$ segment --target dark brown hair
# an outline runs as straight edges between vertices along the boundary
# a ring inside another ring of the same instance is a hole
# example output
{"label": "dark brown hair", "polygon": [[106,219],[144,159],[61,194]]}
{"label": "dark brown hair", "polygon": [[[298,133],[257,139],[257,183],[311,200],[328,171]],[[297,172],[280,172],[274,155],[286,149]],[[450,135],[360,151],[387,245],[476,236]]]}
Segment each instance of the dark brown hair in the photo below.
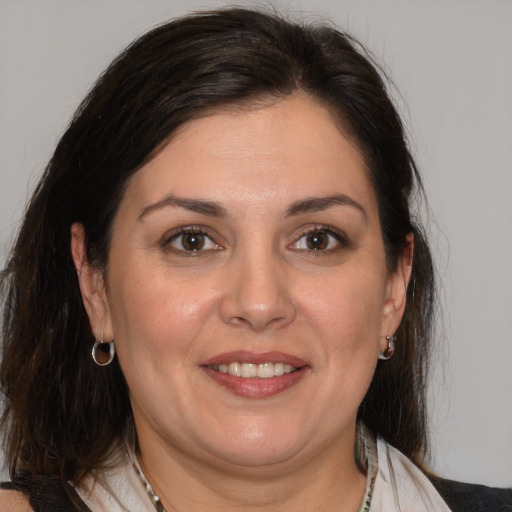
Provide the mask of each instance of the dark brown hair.
{"label": "dark brown hair", "polygon": [[81,105],[61,139],[33,195],[1,280],[4,305],[3,322],[3,358],[0,373],[0,384],[6,400],[0,425],[5,433],[5,449],[11,475],[22,470],[36,474],[54,474],[65,480],[79,481],[88,470],[101,467],[131,425],[131,411],[126,384],[117,361],[102,369],[93,363],[90,353],[94,340],[82,302],[70,250],[70,226],[74,221],[84,224],[88,259],[100,268],[106,267],[113,219],[129,178],[147,162],[184,122],[223,108],[285,97],[300,90],[325,105],[358,142],[365,158],[377,196],[388,267],[393,272],[412,232],[415,238],[413,269],[405,315],[397,334],[396,353],[391,360],[379,363],[370,388],[358,414],[366,424],[420,465],[427,448],[425,396],[434,295],[431,257],[418,222],[411,217],[409,201],[415,189],[421,191],[421,183],[407,146],[400,118],[390,100],[382,76],[365,53],[350,37],[328,26],[306,26],[284,20],[278,16],[244,9],[229,9],[192,15],[157,27],[133,43],[107,69]]}

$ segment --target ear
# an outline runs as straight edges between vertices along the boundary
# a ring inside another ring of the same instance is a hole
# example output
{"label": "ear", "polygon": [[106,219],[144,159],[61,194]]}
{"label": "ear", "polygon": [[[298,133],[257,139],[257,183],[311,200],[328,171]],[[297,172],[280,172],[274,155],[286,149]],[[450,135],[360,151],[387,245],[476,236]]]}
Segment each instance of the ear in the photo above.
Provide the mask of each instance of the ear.
{"label": "ear", "polygon": [[411,277],[413,260],[414,246],[414,235],[410,232],[406,238],[406,247],[401,254],[396,271],[388,276],[388,280],[386,292],[386,296],[383,308],[383,316],[381,338],[381,350],[385,350],[387,344],[386,337],[394,334],[398,328],[402,319],[406,305],[407,293],[407,288]]}
{"label": "ear", "polygon": [[109,341],[113,339],[113,332],[103,273],[99,268],[90,264],[87,259],[84,226],[80,223],[73,223],[71,227],[71,252],[77,274],[83,302],[90,321],[92,332],[98,342],[103,337],[105,341]]}

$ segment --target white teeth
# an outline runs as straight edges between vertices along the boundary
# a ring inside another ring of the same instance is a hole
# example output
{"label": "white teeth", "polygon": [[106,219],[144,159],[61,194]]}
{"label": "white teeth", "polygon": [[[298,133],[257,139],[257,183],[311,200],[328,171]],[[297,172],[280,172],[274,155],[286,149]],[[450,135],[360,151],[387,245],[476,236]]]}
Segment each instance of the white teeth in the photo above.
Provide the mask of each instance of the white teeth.
{"label": "white teeth", "polygon": [[285,374],[291,373],[297,370],[297,368],[291,365],[279,362],[275,363],[267,362],[268,363],[257,364],[233,362],[228,364],[212,365],[208,368],[224,373],[243,378],[255,378],[264,379],[271,378],[275,376],[281,376]]}
{"label": "white teeth", "polygon": [[228,365],[228,372],[231,376],[232,375],[240,377],[241,375],[241,366],[240,364],[236,362],[233,362]]}
{"label": "white teeth", "polygon": [[260,364],[257,369],[257,377],[261,379],[274,377],[273,376],[275,375],[274,366],[272,363],[263,363],[265,364]]}
{"label": "white teeth", "polygon": [[256,365],[252,364],[242,363],[241,366],[241,377],[246,378],[256,378],[258,369]]}
{"label": "white teeth", "polygon": [[279,376],[283,375],[285,372],[285,365],[282,363],[275,363],[274,366],[274,375]]}

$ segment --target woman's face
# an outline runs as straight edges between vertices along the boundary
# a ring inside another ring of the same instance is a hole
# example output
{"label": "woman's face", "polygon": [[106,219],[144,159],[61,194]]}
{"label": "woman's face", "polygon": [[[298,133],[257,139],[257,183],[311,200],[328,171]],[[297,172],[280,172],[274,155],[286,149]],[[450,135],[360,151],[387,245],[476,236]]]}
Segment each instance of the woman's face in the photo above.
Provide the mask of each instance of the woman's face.
{"label": "woman's face", "polygon": [[380,350],[385,346],[384,336],[396,331],[403,309],[407,273],[388,274],[375,197],[358,144],[339,130],[326,109],[298,94],[260,109],[216,114],[189,122],[153,160],[136,173],[129,183],[115,219],[105,291],[99,285],[88,306],[94,331],[113,340],[128,385],[140,444],[217,463],[251,467],[310,459],[328,448],[352,449],[356,413],[372,378]]}

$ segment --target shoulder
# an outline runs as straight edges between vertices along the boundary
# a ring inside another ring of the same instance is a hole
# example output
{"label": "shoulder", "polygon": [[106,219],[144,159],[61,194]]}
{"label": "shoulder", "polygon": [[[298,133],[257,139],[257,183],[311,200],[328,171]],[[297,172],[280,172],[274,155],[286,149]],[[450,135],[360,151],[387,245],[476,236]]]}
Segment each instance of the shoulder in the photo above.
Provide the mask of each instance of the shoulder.
{"label": "shoulder", "polygon": [[[441,478],[416,466],[402,454],[383,440],[379,439],[379,473],[388,466],[380,463],[389,460],[388,465],[392,471],[385,474],[385,482],[395,481],[402,484],[401,488],[406,488],[410,495],[411,488],[409,484],[414,483],[415,501],[419,496],[418,490],[430,488],[452,512],[512,512],[512,488],[495,488],[482,485],[465,483]],[[427,507],[426,510],[445,510],[445,508],[439,508]],[[429,490],[428,494],[429,498],[433,498],[433,494]],[[405,510],[412,510],[411,506]]]}
{"label": "shoulder", "polygon": [[92,512],[79,497],[72,485],[68,482],[64,482],[58,477],[54,475],[42,475],[20,474],[14,477],[13,482],[9,482],[0,484],[0,512],[19,512],[50,511],[85,512]]}
{"label": "shoulder", "polygon": [[508,511],[512,512],[512,488],[495,488],[482,485],[464,483],[430,476],[431,481],[453,512],[467,512]]}
{"label": "shoulder", "polygon": [[33,512],[28,500],[21,492],[15,490],[5,489],[0,489],[0,512]]}

